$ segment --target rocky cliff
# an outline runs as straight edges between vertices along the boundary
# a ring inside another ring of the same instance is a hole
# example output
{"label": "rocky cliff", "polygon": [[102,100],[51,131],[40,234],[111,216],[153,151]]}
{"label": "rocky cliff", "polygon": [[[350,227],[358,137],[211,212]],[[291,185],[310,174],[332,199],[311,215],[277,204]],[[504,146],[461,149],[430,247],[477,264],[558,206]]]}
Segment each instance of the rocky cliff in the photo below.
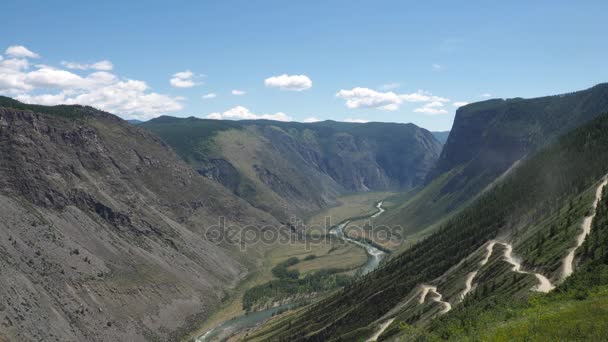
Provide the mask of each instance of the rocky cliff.
{"label": "rocky cliff", "polygon": [[272,217],[255,209],[214,181],[200,175],[175,155],[169,147],[149,132],[131,125],[110,114],[79,106],[28,106],[6,98],[0,98],[0,273],[0,336],[17,341],[49,341],[172,340],[202,320],[218,305],[226,290],[245,275],[259,252],[254,249],[243,255],[227,244],[212,243],[204,235],[223,216],[230,225],[254,225],[277,224]]}
{"label": "rocky cliff", "polygon": [[511,170],[515,163],[532,155],[540,148],[549,144],[565,133],[588,122],[599,115],[608,111],[608,84],[600,84],[589,89],[565,94],[527,99],[518,98],[510,99],[495,99],[466,105],[458,109],[451,132],[436,164],[429,173],[426,180],[427,187],[415,197],[397,209],[383,216],[384,224],[398,224],[406,227],[408,232],[415,233],[428,227],[450,214],[488,188],[498,177]]}

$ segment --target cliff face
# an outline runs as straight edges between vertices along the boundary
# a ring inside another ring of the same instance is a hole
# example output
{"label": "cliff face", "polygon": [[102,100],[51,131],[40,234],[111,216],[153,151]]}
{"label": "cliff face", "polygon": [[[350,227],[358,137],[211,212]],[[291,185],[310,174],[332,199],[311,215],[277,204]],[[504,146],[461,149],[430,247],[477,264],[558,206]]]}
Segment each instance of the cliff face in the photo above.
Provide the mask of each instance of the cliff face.
{"label": "cliff face", "polygon": [[[225,217],[228,225],[277,224],[272,217],[255,209],[212,180],[201,176],[176,156],[169,147],[147,131],[130,125],[114,116],[87,107],[71,106],[47,107],[31,106],[35,111],[8,108],[0,106],[0,270],[0,313],[1,335],[15,341],[45,340],[68,341],[131,340],[169,340],[209,314],[219,303],[225,290],[246,274],[250,263],[245,262],[246,256],[253,264],[259,251],[251,249],[245,257],[228,245],[218,245],[205,238],[206,229],[218,222],[220,216]],[[24,107],[18,103],[9,103],[10,107]]]}
{"label": "cliff face", "polygon": [[542,147],[553,142],[560,136],[586,123],[608,110],[608,84],[601,84],[589,89],[567,94],[528,99],[515,98],[506,100],[496,99],[470,104],[458,109],[451,132],[436,164],[427,175],[425,188],[414,198],[388,213],[381,218],[383,224],[403,226],[408,234],[420,232],[450,214],[485,190],[500,176],[510,170],[515,163],[532,155]]}
{"label": "cliff face", "polygon": [[220,182],[236,194],[246,199],[255,206],[271,212],[276,216],[285,218],[289,215],[305,215],[334,203],[337,195],[351,192],[396,189],[407,189],[422,183],[426,174],[438,157],[441,146],[431,133],[412,124],[375,123],[361,124],[342,123],[329,121],[309,124],[266,121],[227,121],[169,118],[156,119],[142,125],[156,133],[173,147],[201,173]]}
{"label": "cliff face", "polygon": [[608,84],[601,84],[589,89],[561,95],[527,99],[492,100],[471,104],[458,109],[453,127],[435,168],[429,174],[426,180],[431,181],[438,176],[459,166],[465,166],[464,175],[469,177],[478,175],[483,171],[492,178],[507,170],[513,163],[542,146],[552,142],[559,136],[591,120],[608,109]]}

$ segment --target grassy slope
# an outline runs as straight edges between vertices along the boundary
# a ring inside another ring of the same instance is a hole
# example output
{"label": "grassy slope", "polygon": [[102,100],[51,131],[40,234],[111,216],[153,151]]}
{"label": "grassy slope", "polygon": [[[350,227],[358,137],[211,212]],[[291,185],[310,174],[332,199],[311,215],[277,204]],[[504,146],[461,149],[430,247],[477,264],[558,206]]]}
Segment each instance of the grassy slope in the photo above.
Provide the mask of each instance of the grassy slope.
{"label": "grassy slope", "polygon": [[412,290],[414,285],[434,279],[502,231],[519,230],[528,225],[530,216],[537,215],[542,216],[564,206],[570,199],[591,186],[608,170],[608,156],[605,152],[608,141],[608,116],[604,115],[591,123],[565,136],[557,143],[539,153],[517,169],[499,185],[482,195],[480,199],[444,224],[437,232],[357,283],[347,288],[339,294],[331,297],[291,317],[291,327],[283,327],[276,332],[263,331],[276,338],[285,338],[293,340],[318,340],[334,338],[370,323],[393,307]]}
{"label": "grassy slope", "polygon": [[578,251],[579,265],[572,276],[551,293],[516,299],[507,294],[497,293],[475,301],[469,301],[449,314],[433,322],[428,329],[415,328],[402,323],[398,328],[402,340],[422,339],[427,340],[440,340],[444,339],[470,341],[553,341],[557,340],[572,341],[605,341],[608,337],[608,251],[606,244],[608,237],[608,191],[605,190],[592,226],[592,232]]}

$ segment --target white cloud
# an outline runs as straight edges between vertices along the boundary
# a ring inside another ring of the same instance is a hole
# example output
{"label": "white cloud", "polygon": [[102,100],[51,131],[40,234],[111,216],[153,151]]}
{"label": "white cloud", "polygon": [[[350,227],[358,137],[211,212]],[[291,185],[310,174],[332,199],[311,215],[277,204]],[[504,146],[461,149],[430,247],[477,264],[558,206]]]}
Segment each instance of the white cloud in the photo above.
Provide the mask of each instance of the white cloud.
{"label": "white cloud", "polygon": [[184,71],[173,74],[173,76],[170,80],[170,84],[174,87],[179,88],[190,88],[195,86],[196,84],[193,79],[194,75],[191,71],[188,70]]}
{"label": "white cloud", "polygon": [[314,117],[308,117],[303,120],[304,123],[310,123],[322,121],[321,119]]}
{"label": "white cloud", "polygon": [[[42,64],[36,65],[32,71],[28,62],[25,58],[10,58],[0,60],[0,94],[12,96],[23,102],[48,105],[67,104],[74,104],[89,105],[113,113],[124,115],[129,118],[148,119],[158,115],[180,110],[184,107],[181,102],[183,98],[169,96],[152,92],[144,81],[124,79],[105,71],[97,71],[84,75]],[[94,69],[107,68],[108,65],[97,65]]]}
{"label": "white cloud", "polygon": [[419,90],[418,92],[407,94],[397,94],[393,92],[380,92],[367,88],[357,87],[350,90],[341,90],[335,95],[338,97],[346,100],[346,106],[351,109],[358,108],[379,108],[384,110],[393,111],[397,110],[402,103],[407,102],[448,102],[449,99],[432,95],[430,93]]}
{"label": "white cloud", "polygon": [[210,93],[203,95],[202,98],[205,99],[212,99],[217,97],[218,96],[214,93]]}
{"label": "white cloud", "polygon": [[435,64],[437,63],[433,64],[432,63],[432,68],[437,71],[442,70],[443,68],[443,66],[439,64]]}
{"label": "white cloud", "polygon": [[106,60],[102,60],[91,64],[83,64],[74,62],[70,62],[62,61],[61,64],[69,69],[84,70],[88,70],[90,69],[104,71],[109,71],[113,70],[113,65],[111,61]]}
{"label": "white cloud", "polygon": [[335,95],[338,97],[346,100],[346,106],[351,109],[358,108],[379,108],[387,110],[397,110],[394,108],[403,102],[395,92],[380,92],[367,88],[357,87],[350,90],[341,90]]}
{"label": "white cloud", "polygon": [[460,107],[470,104],[467,102],[454,102],[451,104],[455,107]]}
{"label": "white cloud", "polygon": [[437,101],[433,101],[428,103],[421,107],[414,109],[414,112],[419,113],[421,113],[431,115],[447,114],[449,112],[441,107],[445,105],[441,102]]}
{"label": "white cloud", "polygon": [[401,85],[400,83],[392,82],[394,83],[389,83],[381,85],[378,89],[384,91],[396,89],[400,87]]}
{"label": "white cloud", "polygon": [[479,96],[481,97],[488,98],[492,96],[492,94],[488,93],[484,93]]}
{"label": "white cloud", "polygon": [[11,59],[6,59],[0,60],[0,94],[7,94],[9,95],[18,94],[25,91],[29,91],[33,89],[32,85],[27,83],[25,79],[26,72],[29,68],[29,64],[27,60],[10,58]]}
{"label": "white cloud", "polygon": [[235,89],[236,90],[232,90],[231,93],[233,95],[239,96],[247,94],[246,93],[246,91],[239,90]]}
{"label": "white cloud", "polygon": [[286,114],[282,112],[278,112],[274,114],[257,114],[253,113],[248,109],[242,106],[236,106],[222,113],[216,112],[207,115],[207,119],[215,119],[222,120],[220,119],[241,120],[254,120],[263,119],[281,121],[292,121],[292,118]]}
{"label": "white cloud", "polygon": [[131,118],[142,119],[149,119],[164,113],[177,111],[182,109],[181,98],[173,98],[168,96],[147,91],[149,87],[144,81],[130,80],[118,81],[83,92],[74,92],[69,90],[65,90],[57,94],[30,95],[26,94],[20,95],[16,97],[20,101],[28,103],[34,103],[47,105],[66,104],[73,104],[88,105],[113,113],[123,114]]}
{"label": "white cloud", "polygon": [[370,122],[370,120],[364,119],[348,118],[346,118],[342,121],[346,122],[355,123],[366,123]]}
{"label": "white cloud", "polygon": [[304,75],[291,75],[283,74],[278,76],[273,76],[265,79],[264,84],[268,87],[275,87],[279,88],[283,90],[300,91],[306,90],[312,88],[312,80],[308,76]]}
{"label": "white cloud", "polygon": [[6,49],[5,54],[12,57],[19,58],[38,58],[41,56],[40,55],[31,51],[25,47],[20,45],[16,45],[18,46],[10,46]]}

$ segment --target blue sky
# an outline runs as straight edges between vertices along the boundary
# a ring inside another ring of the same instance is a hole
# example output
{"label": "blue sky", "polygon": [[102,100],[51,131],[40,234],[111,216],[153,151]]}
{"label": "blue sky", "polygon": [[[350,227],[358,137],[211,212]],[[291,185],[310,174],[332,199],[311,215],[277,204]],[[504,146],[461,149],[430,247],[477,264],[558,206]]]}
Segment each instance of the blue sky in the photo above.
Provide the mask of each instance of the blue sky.
{"label": "blue sky", "polygon": [[[161,114],[218,118],[263,117],[302,121],[316,119],[411,122],[431,130],[450,130],[457,105],[497,97],[532,97],[579,90],[608,80],[606,58],[608,50],[607,1],[229,1],[4,1],[0,13],[2,25],[0,37],[0,93],[29,102],[90,104],[116,113],[126,118],[150,118]],[[244,91],[244,95],[232,95],[233,90]],[[279,75],[287,75],[282,78],[265,80]],[[215,94],[214,98],[202,98],[208,94]]]}

